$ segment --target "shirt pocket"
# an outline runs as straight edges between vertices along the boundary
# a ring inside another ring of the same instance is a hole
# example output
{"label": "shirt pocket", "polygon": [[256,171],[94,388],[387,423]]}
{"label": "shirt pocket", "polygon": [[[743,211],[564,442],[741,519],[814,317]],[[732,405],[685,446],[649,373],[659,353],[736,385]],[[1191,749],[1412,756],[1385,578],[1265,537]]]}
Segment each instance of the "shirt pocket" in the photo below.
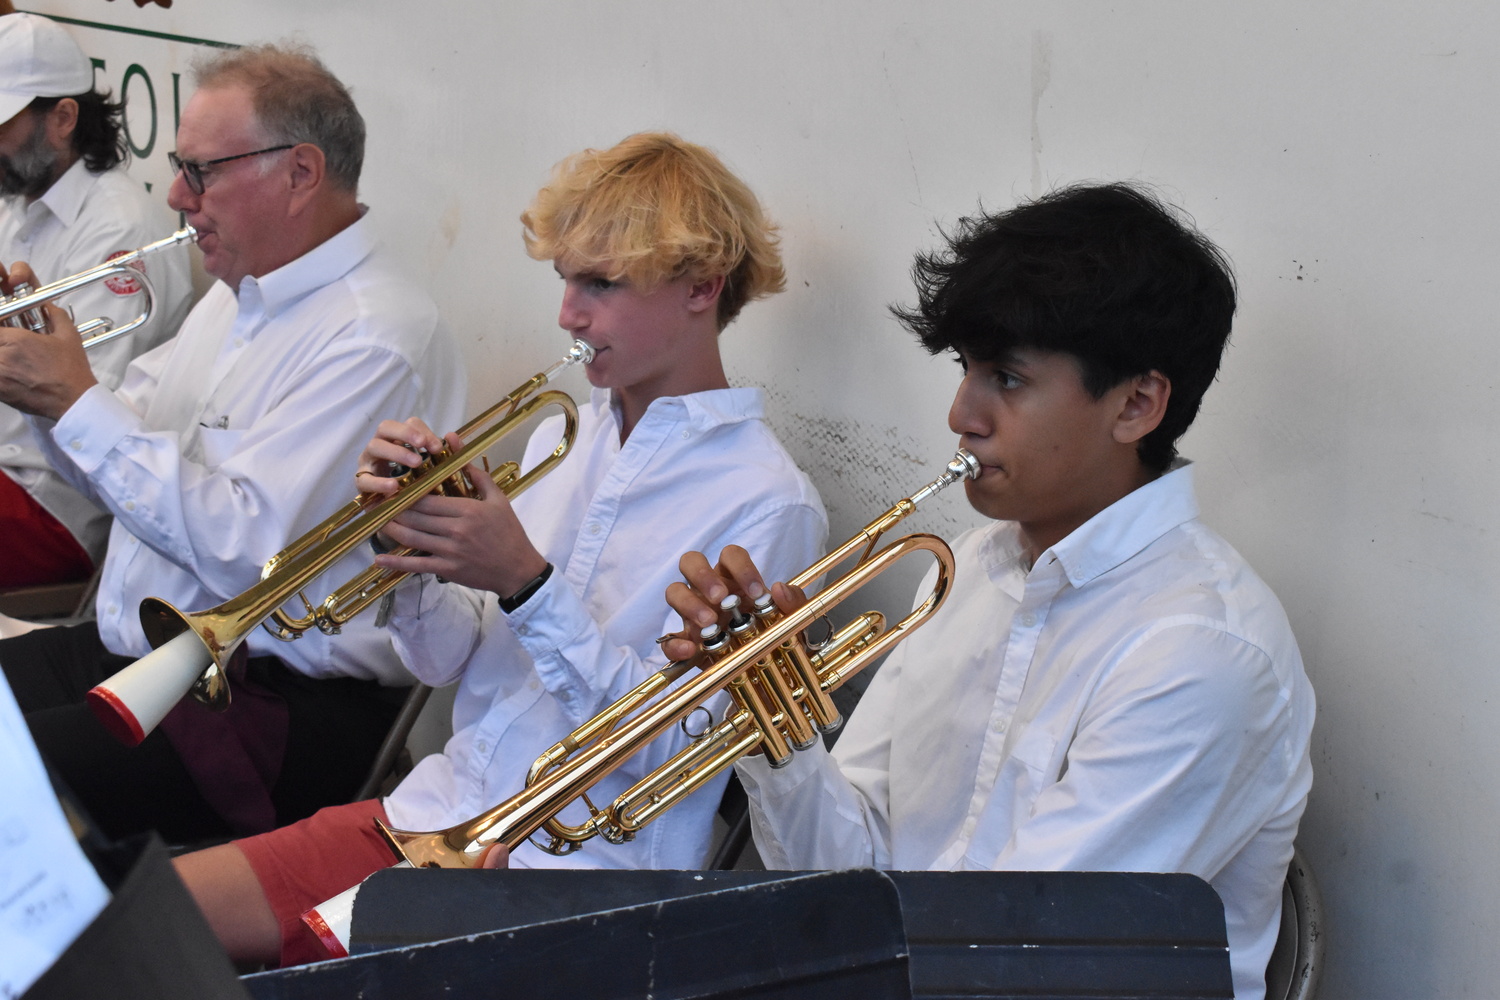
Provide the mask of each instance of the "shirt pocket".
{"label": "shirt pocket", "polygon": [[1017,830],[1032,818],[1037,800],[1045,790],[1057,780],[1053,759],[1059,742],[1057,736],[1040,727],[1024,729],[1006,749],[993,787],[980,813],[976,828],[965,850],[963,867],[976,870],[992,870],[999,855]]}
{"label": "shirt pocket", "polygon": [[1055,770],[1053,761],[1058,742],[1057,735],[1040,727],[1026,727],[1015,739],[1007,755],[1008,758],[1023,765],[1030,773],[1030,777],[1038,786],[1053,779]]}
{"label": "shirt pocket", "polygon": [[198,434],[202,464],[213,470],[217,470],[236,450],[246,431],[241,430],[200,427]]}

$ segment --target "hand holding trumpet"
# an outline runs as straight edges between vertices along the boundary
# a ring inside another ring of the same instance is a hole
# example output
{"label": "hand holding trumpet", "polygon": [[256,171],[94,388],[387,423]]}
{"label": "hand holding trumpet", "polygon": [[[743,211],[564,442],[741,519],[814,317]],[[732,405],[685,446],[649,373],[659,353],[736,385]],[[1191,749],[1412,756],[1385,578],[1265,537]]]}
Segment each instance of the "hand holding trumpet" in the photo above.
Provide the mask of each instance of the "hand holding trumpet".
{"label": "hand holding trumpet", "polygon": [[[711,565],[703,552],[689,552],[680,558],[679,569],[685,582],[673,583],[666,592],[666,601],[683,619],[685,631],[663,638],[662,651],[672,661],[689,661],[698,654],[697,637],[705,627],[715,624],[726,625],[720,603],[731,594],[739,597],[743,605],[750,606],[768,590],[766,583],[746,550],[738,545],[730,545],[723,550],[717,565]],[[781,612],[788,613],[804,605],[808,599],[802,589],[783,582],[777,582],[769,587],[773,601]]]}
{"label": "hand holding trumpet", "polygon": [[[412,555],[384,554],[375,557],[377,567],[405,573],[429,573],[473,588],[491,591],[504,598],[516,593],[543,571],[547,562],[527,536],[505,493],[483,469],[472,463],[464,469],[474,488],[472,497],[427,495],[384,527],[378,536],[385,545],[410,547],[419,551]],[[362,492],[389,495],[400,489],[400,476],[422,464],[428,455],[461,450],[465,442],[455,433],[440,437],[417,417],[403,422],[384,420],[361,456],[355,483]]]}
{"label": "hand holding trumpet", "polygon": [[[50,335],[40,336],[30,330],[14,326],[0,326],[0,401],[23,412],[55,420],[62,416],[97,380],[89,364],[79,332],[66,311],[49,302],[39,307],[44,310],[51,330]],[[18,261],[7,271],[0,267],[0,288],[8,295],[16,284],[36,284],[36,278],[28,264]]]}

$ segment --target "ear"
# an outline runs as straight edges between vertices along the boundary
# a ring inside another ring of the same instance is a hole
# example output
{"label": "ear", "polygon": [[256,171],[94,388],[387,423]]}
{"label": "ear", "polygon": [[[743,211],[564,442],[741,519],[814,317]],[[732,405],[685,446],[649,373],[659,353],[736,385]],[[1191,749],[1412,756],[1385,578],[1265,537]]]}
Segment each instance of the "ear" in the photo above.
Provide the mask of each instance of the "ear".
{"label": "ear", "polygon": [[79,107],[74,98],[63,98],[46,113],[45,126],[46,136],[49,146],[61,153],[71,150],[72,136],[77,127]]}
{"label": "ear", "polygon": [[307,209],[326,182],[326,162],[323,150],[310,143],[300,143],[288,151],[287,160],[290,165],[289,193],[291,198],[290,211],[294,216]]}
{"label": "ear", "polygon": [[726,284],[726,277],[722,274],[695,280],[689,290],[688,307],[691,312],[699,313],[712,309],[716,309],[718,300]]}
{"label": "ear", "polygon": [[1114,439],[1121,444],[1134,444],[1156,429],[1162,421],[1171,393],[1170,379],[1158,371],[1153,371],[1131,378],[1116,389],[1123,394],[1113,430]]}

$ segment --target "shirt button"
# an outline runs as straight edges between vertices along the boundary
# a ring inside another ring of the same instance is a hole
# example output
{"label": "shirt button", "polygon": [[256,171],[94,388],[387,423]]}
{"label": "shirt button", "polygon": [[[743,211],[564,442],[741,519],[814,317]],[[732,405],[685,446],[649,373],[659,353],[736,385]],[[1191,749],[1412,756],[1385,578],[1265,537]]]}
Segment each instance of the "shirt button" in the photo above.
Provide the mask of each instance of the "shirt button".
{"label": "shirt button", "polygon": [[74,439],[70,442],[69,446],[72,450],[77,451],[82,450],[83,445],[80,439]]}
{"label": "shirt button", "polygon": [[476,743],[476,751],[481,754],[487,753],[489,748],[487,743],[484,741],[480,741]]}
{"label": "shirt button", "polygon": [[119,606],[114,604],[110,604],[108,608],[108,613],[111,617],[115,616],[119,614]]}
{"label": "shirt button", "polygon": [[519,625],[516,630],[518,634],[525,636],[530,634],[530,630],[528,625],[523,623],[524,624]]}
{"label": "shirt button", "polygon": [[599,523],[592,523],[589,527],[589,534],[596,536],[599,534],[601,529]]}
{"label": "shirt button", "polygon": [[683,440],[687,440],[691,437],[691,432],[687,429],[683,429],[680,436]]}
{"label": "shirt button", "polygon": [[134,501],[126,501],[123,505],[126,511],[134,511],[136,506]]}
{"label": "shirt button", "polygon": [[244,339],[237,337],[234,341],[234,346],[237,348],[244,348],[245,343]]}
{"label": "shirt button", "polygon": [[1018,619],[1019,623],[1024,627],[1029,628],[1035,625],[1036,621],[1036,617],[1033,613],[1027,612],[1020,615]]}

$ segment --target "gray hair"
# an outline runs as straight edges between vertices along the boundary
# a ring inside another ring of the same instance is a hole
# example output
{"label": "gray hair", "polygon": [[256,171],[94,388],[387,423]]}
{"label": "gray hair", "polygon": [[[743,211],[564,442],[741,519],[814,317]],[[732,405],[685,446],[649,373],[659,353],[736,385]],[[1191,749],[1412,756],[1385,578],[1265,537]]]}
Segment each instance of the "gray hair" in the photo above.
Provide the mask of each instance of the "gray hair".
{"label": "gray hair", "polygon": [[339,189],[355,192],[363,165],[366,126],[346,86],[329,71],[309,46],[297,43],[265,43],[217,53],[194,65],[194,79],[200,89],[240,85],[249,89],[259,123],[269,144],[310,143],[324,152],[328,175]]}

